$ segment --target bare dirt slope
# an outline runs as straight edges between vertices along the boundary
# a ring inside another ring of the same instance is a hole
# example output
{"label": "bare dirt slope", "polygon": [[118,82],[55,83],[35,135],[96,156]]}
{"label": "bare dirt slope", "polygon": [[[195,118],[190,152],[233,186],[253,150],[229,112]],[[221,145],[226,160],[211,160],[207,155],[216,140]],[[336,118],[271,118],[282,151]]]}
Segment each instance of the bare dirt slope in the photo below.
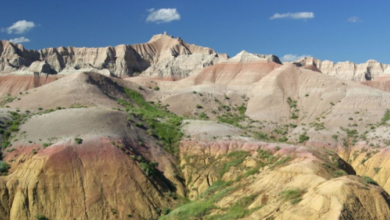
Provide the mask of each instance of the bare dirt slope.
{"label": "bare dirt slope", "polygon": [[41,86],[52,82],[58,79],[58,77],[56,76],[44,74],[38,75],[37,76],[31,75],[14,75],[10,74],[8,75],[4,75],[0,76],[0,97],[8,95],[8,94],[13,96],[19,94],[20,92],[24,93],[26,91],[31,89],[40,87]]}
{"label": "bare dirt slope", "polygon": [[390,92],[390,76],[388,75],[384,75],[379,77],[378,77],[371,81],[368,81],[360,82],[364,85],[366,85],[383,91]]}
{"label": "bare dirt slope", "polygon": [[122,87],[119,85],[122,84],[130,87],[133,86],[131,82],[125,82],[119,79],[114,79],[95,73],[89,73],[79,72],[60,79],[40,88],[29,90],[27,94],[19,95],[17,99],[7,105],[13,108],[18,108],[24,110],[36,111],[38,108],[49,109],[59,107],[66,107],[97,106],[105,108],[115,108],[120,107],[117,102],[117,98],[122,98],[126,97]]}

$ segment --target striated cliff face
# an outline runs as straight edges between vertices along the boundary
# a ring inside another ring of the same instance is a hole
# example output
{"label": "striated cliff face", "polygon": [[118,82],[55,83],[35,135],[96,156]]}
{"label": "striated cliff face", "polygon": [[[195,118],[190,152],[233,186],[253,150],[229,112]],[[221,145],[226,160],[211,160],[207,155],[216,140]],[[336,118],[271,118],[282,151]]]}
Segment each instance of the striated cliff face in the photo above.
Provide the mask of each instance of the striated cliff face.
{"label": "striated cliff face", "polygon": [[218,54],[212,49],[185,43],[181,38],[175,38],[165,34],[154,35],[149,42],[141,44],[129,45],[119,45],[115,47],[93,48],[85,48],[68,47],[50,48],[39,50],[27,50],[21,45],[15,44],[5,41],[0,41],[0,71],[7,72],[19,71],[51,73],[67,73],[76,71],[82,69],[102,70],[106,69],[113,75],[120,77],[138,74],[143,70],[145,75],[155,77],[172,79],[186,77],[192,72],[227,59],[227,54]]}
{"label": "striated cliff face", "polygon": [[328,60],[322,61],[312,57],[308,57],[292,62],[298,66],[312,66],[316,68],[325,74],[348,80],[357,81],[368,81],[378,77],[383,74],[386,69],[390,66],[389,64],[383,64],[378,62],[374,60],[369,60],[365,63],[360,64],[356,64],[348,61],[335,63]]}

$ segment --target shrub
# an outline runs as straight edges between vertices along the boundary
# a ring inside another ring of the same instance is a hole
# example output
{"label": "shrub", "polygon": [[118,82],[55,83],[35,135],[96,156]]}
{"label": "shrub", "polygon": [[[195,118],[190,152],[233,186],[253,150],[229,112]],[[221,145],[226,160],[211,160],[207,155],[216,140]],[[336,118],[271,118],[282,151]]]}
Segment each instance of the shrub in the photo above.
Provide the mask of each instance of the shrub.
{"label": "shrub", "polygon": [[378,183],[370,177],[366,176],[362,176],[363,182],[367,184],[378,185]]}
{"label": "shrub", "polygon": [[382,118],[380,124],[381,125],[387,124],[386,123],[389,119],[390,121],[390,110],[388,109],[386,109],[385,113]]}
{"label": "shrub", "polygon": [[196,108],[199,109],[203,108],[199,103],[198,105],[197,103]]}
{"label": "shrub", "polygon": [[304,133],[300,135],[299,138],[299,143],[302,143],[310,139],[310,137],[305,134],[307,133]]}
{"label": "shrub", "polygon": [[272,157],[272,155],[269,151],[261,149],[258,150],[259,156],[261,159],[270,159],[268,158]]}
{"label": "shrub", "polygon": [[169,208],[164,208],[163,210],[163,214],[166,215],[168,215],[171,211],[171,209]]}
{"label": "shrub", "polygon": [[338,177],[348,175],[344,170],[339,169],[334,172],[334,177]]}
{"label": "shrub", "polygon": [[241,115],[244,115],[246,110],[246,108],[242,103],[242,105],[237,108],[237,109]]}
{"label": "shrub", "polygon": [[268,135],[264,132],[255,132],[254,134],[254,138],[256,139],[263,140],[268,140]]}
{"label": "shrub", "polygon": [[296,108],[297,106],[297,101],[292,99],[289,97],[287,99],[287,103],[289,104],[290,108]]}
{"label": "shrub", "polygon": [[39,214],[35,216],[36,220],[50,220],[45,216],[43,215],[39,215]]}
{"label": "shrub", "polygon": [[0,161],[0,171],[1,173],[5,173],[8,172],[9,168],[10,170],[10,165],[4,161]]}
{"label": "shrub", "polygon": [[157,86],[156,85],[153,89],[156,91],[160,90],[161,89]]}
{"label": "shrub", "polygon": [[75,138],[75,142],[78,144],[81,144],[83,141],[83,139],[79,138]]}
{"label": "shrub", "polygon": [[45,148],[52,145],[52,143],[43,143],[43,147]]}
{"label": "shrub", "polygon": [[288,138],[286,137],[282,137],[277,140],[280,142],[284,142],[288,141]]}
{"label": "shrub", "polygon": [[203,112],[201,112],[199,116],[200,119],[209,119],[208,115]]}
{"label": "shrub", "polygon": [[154,164],[146,162],[140,162],[139,165],[141,169],[145,174],[146,176],[150,177],[154,175],[156,171],[155,168]]}

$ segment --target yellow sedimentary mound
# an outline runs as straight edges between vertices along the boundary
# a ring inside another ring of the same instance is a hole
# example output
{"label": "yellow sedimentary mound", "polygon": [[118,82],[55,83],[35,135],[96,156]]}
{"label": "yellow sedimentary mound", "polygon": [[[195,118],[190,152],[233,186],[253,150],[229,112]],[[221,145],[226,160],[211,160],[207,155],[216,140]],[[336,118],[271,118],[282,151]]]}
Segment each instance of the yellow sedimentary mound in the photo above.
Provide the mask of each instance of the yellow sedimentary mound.
{"label": "yellow sedimentary mound", "polygon": [[[20,141],[13,144],[14,150],[6,154],[5,160],[10,162],[12,168],[8,176],[0,177],[0,219],[34,219],[38,214],[51,219],[124,219],[128,218],[141,219],[157,219],[163,207],[169,206],[174,202],[168,195],[173,192],[183,194],[181,183],[173,175],[177,172],[174,166],[175,159],[156,144],[156,140],[131,122],[128,115],[117,111],[97,109],[78,109],[62,110],[38,116],[33,117],[21,126],[18,136]],[[152,162],[156,163],[156,173],[150,176],[143,166]],[[81,143],[76,141],[76,136],[82,139]]]}
{"label": "yellow sedimentary mound", "polygon": [[[163,219],[174,219],[187,218],[189,213],[200,218],[204,216],[222,218],[226,216],[247,219],[386,219],[390,217],[389,196],[382,188],[369,183],[364,179],[354,175],[354,170],[333,152],[307,147],[238,140],[219,140],[215,141],[183,141],[180,149],[181,163],[192,203],[178,207]],[[240,214],[236,213],[237,209],[241,210]]]}

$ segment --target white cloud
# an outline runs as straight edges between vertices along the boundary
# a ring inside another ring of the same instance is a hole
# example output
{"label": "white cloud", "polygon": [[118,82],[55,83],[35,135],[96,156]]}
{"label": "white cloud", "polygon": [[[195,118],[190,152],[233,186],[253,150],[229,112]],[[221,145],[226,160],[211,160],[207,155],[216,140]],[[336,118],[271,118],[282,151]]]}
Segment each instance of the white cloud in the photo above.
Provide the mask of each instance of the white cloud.
{"label": "white cloud", "polygon": [[290,62],[294,61],[307,57],[311,57],[311,55],[297,55],[291,54],[288,54],[284,55],[282,58],[281,56],[281,61],[284,62]]}
{"label": "white cloud", "polygon": [[23,37],[19,37],[19,38],[10,39],[9,41],[13,43],[22,43],[29,42],[31,41],[27,38]]}
{"label": "white cloud", "polygon": [[276,19],[290,18],[291,19],[313,19],[314,17],[314,13],[312,12],[302,12],[290,13],[291,12],[282,14],[276,13],[271,17],[270,18],[271,20]]}
{"label": "white cloud", "polygon": [[356,16],[353,16],[349,18],[348,17],[348,21],[354,23],[362,21]]}
{"label": "white cloud", "polygon": [[146,20],[148,22],[165,23],[170,22],[176,20],[180,20],[180,15],[177,11],[176,8],[164,8],[156,10],[152,8],[153,9],[148,9],[148,12],[150,12]]}
{"label": "white cloud", "polygon": [[22,20],[15,22],[13,25],[5,29],[6,30],[8,34],[22,34],[28,31],[36,26],[34,22],[23,20]]}

